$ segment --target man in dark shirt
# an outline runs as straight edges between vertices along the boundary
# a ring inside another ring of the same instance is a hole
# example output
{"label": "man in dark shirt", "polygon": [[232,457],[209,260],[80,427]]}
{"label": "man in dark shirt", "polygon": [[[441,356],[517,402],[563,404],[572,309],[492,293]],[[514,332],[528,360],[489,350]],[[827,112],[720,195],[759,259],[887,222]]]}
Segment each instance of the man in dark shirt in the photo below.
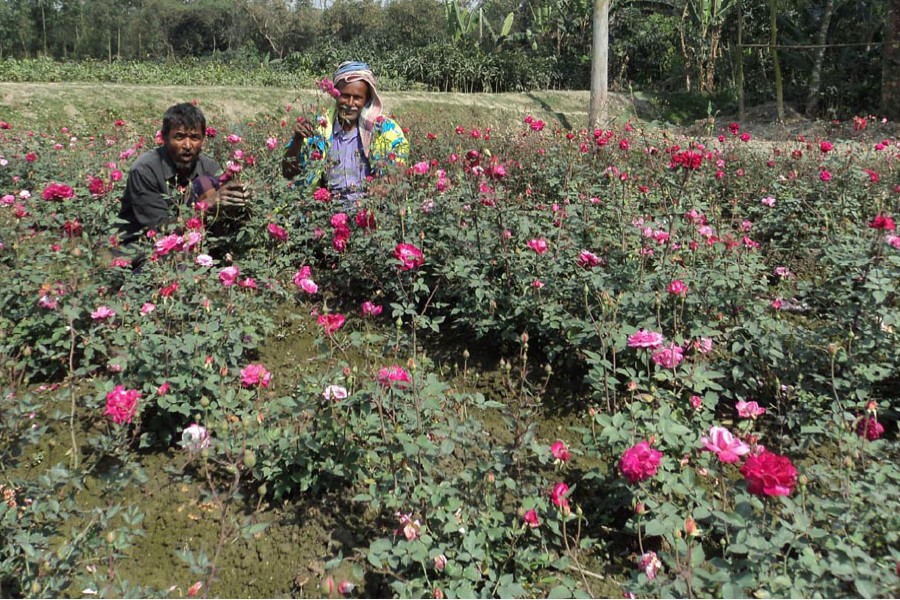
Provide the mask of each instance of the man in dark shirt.
{"label": "man in dark shirt", "polygon": [[159,227],[173,221],[184,204],[190,204],[198,199],[198,191],[207,193],[202,197],[210,206],[244,207],[251,196],[239,182],[230,182],[219,188],[217,175],[222,171],[216,161],[201,152],[206,136],[206,120],[200,109],[190,103],[182,103],[169,108],[164,115],[161,132],[164,141],[163,145],[140,156],[132,166],[129,172],[119,214],[126,243],[136,240],[142,231]]}

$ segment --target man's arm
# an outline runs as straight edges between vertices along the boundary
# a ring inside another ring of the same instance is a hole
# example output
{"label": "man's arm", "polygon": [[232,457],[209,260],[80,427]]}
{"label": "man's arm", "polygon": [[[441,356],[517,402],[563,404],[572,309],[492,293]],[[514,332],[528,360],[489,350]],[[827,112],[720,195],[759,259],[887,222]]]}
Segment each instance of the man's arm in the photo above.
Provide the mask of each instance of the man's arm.
{"label": "man's arm", "polygon": [[157,227],[169,220],[169,203],[165,194],[167,190],[157,181],[152,172],[141,169],[133,169],[128,175],[120,217],[129,223],[129,229],[133,232],[146,228]]}

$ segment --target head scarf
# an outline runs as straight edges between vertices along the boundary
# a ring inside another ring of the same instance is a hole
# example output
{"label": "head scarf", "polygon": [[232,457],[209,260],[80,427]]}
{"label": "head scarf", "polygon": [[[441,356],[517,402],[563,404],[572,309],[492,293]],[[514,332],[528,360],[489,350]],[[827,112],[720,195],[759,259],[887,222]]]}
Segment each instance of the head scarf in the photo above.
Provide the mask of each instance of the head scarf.
{"label": "head scarf", "polygon": [[382,115],[383,105],[376,88],[376,79],[368,64],[356,61],[348,61],[341,64],[335,72],[333,80],[335,86],[343,82],[350,83],[358,81],[363,81],[367,83],[369,88],[369,98],[367,103],[360,112],[359,123],[360,135],[364,151],[368,157],[376,120]]}

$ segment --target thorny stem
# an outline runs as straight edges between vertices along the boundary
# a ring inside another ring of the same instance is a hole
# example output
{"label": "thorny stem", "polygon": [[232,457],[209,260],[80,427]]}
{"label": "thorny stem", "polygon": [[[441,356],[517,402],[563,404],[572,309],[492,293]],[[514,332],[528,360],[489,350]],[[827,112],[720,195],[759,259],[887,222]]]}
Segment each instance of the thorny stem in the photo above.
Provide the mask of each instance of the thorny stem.
{"label": "thorny stem", "polygon": [[76,436],[75,423],[76,401],[76,396],[73,384],[74,374],[74,353],[76,345],[76,337],[73,318],[70,315],[69,320],[70,346],[68,360],[69,377],[70,413],[69,421],[72,450],[71,464],[73,469],[78,469],[80,460],[79,451]]}

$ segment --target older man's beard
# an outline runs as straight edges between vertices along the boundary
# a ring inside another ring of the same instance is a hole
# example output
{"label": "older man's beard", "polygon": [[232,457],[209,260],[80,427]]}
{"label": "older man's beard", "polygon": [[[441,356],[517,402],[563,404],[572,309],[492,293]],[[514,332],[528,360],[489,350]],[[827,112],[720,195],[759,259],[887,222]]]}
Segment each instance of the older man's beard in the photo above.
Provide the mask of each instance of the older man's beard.
{"label": "older man's beard", "polygon": [[337,115],[339,121],[343,124],[353,124],[357,123],[360,115],[360,110],[353,108],[339,107]]}

